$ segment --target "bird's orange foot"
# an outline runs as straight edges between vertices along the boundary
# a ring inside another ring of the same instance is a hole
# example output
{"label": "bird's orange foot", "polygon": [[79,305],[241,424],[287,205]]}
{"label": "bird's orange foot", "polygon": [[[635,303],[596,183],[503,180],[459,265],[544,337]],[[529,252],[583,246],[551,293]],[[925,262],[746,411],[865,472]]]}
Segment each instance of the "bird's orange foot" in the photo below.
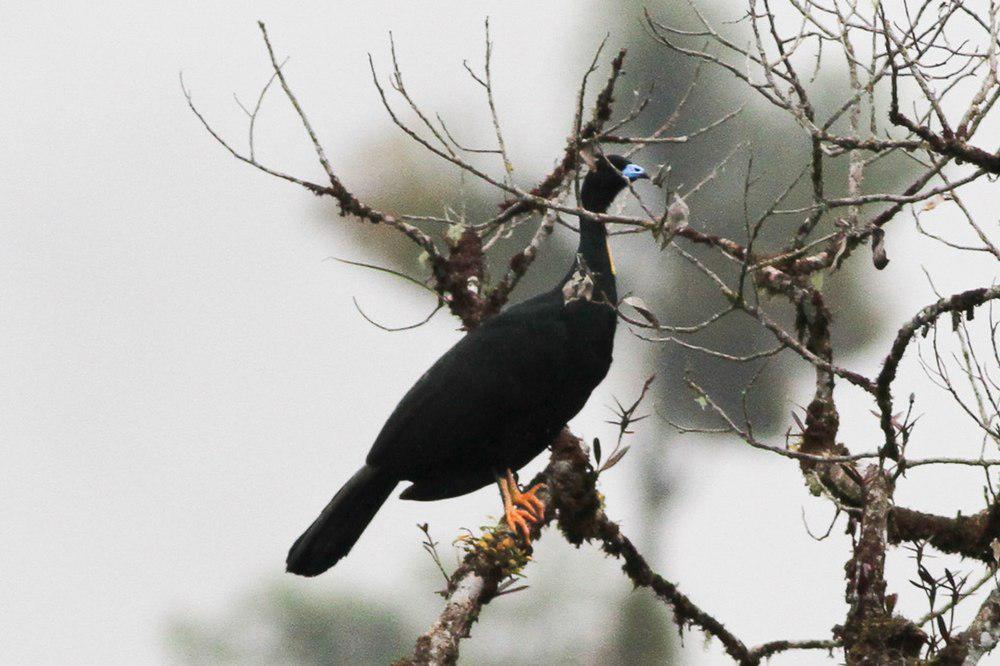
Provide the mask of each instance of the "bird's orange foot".
{"label": "bird's orange foot", "polygon": [[519,488],[512,472],[508,470],[505,478],[501,478],[498,482],[503,496],[506,522],[513,532],[522,534],[526,543],[531,543],[530,526],[543,520],[545,513],[545,504],[537,495],[538,491],[546,485],[541,482],[523,493]]}

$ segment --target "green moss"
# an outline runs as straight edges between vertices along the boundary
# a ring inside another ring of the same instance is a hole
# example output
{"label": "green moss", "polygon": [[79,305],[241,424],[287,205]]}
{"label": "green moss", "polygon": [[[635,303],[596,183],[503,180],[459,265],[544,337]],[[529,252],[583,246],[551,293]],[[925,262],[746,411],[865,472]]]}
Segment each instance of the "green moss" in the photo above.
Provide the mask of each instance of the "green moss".
{"label": "green moss", "polygon": [[462,539],[463,545],[463,550],[474,558],[483,566],[500,569],[503,577],[510,576],[519,576],[524,567],[531,559],[531,546],[523,543],[510,529],[504,521],[494,525],[488,526],[481,526],[482,534],[478,537],[471,533]]}

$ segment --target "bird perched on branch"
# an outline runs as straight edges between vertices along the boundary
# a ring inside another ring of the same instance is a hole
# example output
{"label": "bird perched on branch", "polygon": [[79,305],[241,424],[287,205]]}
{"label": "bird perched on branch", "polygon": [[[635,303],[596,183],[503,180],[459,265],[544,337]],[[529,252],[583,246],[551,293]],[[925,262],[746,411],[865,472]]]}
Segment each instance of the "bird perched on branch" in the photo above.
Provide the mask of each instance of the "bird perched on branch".
{"label": "bird perched on branch", "polygon": [[[288,572],[311,577],[326,571],[347,554],[400,480],[413,483],[400,496],[412,500],[436,500],[467,494],[496,481],[501,489],[507,525],[530,541],[529,524],[543,519],[545,507],[536,495],[537,487],[522,492],[513,474],[544,450],[570,419],[578,413],[610,368],[617,317],[615,271],[604,223],[582,215],[577,257],[567,274],[553,289],[505,310],[468,333],[447,352],[407,392],[384,425],[361,468],[353,475],[291,548],[287,558]],[[620,156],[584,153],[589,169],[579,193],[583,209],[603,214],[628,182],[649,177],[643,169]]]}

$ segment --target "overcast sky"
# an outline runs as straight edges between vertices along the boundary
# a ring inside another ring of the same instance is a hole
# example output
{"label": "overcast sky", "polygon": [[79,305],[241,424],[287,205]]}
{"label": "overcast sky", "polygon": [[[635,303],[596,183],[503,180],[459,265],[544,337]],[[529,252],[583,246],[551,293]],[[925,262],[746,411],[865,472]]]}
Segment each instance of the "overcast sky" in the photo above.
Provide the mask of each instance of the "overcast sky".
{"label": "overcast sky", "polygon": [[[461,119],[482,101],[462,77],[461,59],[481,57],[481,21],[489,10],[497,43],[495,69],[505,121],[512,149],[531,174],[542,173],[562,146],[584,57],[604,32],[580,3],[439,3],[419,10],[416,3],[365,2],[243,3],[242,10],[223,2],[37,4],[7,0],[0,8],[0,226],[0,442],[4,463],[0,470],[0,661],[7,663],[157,663],[165,660],[164,625],[173,613],[215,612],[262,581],[280,579],[286,548],[361,460],[389,411],[415,378],[460,336],[447,316],[408,334],[386,335],[363,321],[350,305],[352,295],[395,324],[414,321],[428,311],[426,295],[323,259],[333,255],[364,259],[366,254],[321,205],[306,192],[242,167],[210,141],[185,107],[177,79],[181,70],[203,111],[237,142],[245,137],[245,123],[230,93],[250,100],[269,75],[255,20],[266,19],[279,52],[291,55],[288,71],[337,168],[359,192],[377,192],[380,179],[398,176],[397,165],[370,148],[393,130],[379,108],[366,68],[366,51],[386,64],[386,32],[392,28],[406,63],[409,87]],[[817,544],[806,535],[799,516],[803,508],[814,531],[824,529],[832,507],[810,497],[794,464],[729,444],[712,447],[692,436],[673,440],[665,454],[680,482],[670,522],[664,526],[662,572],[745,640],[823,637],[843,615],[843,564],[849,550],[843,534]],[[430,622],[441,601],[426,588],[427,572],[414,522],[430,521],[442,542],[498,511],[496,492],[488,488],[468,497],[434,504],[391,502],[335,574],[295,583],[309,589],[402,589]],[[937,246],[912,234],[902,217],[889,232],[890,267],[871,278],[892,285],[892,298],[878,306],[898,322],[934,299],[919,266],[926,264],[944,293],[988,284],[996,265],[983,257],[942,264]],[[926,455],[977,451],[971,432],[909,362],[899,381],[928,395],[914,447]],[[901,504],[948,513],[980,509],[979,485],[967,470],[938,473],[932,485],[915,469],[896,495]],[[260,128],[259,148],[275,166],[314,179],[320,173],[306,140],[276,96]],[[582,433],[602,434],[611,394],[630,395],[644,376],[642,354],[620,354],[611,374],[573,426]],[[545,561],[590,568],[615,591],[630,586],[613,563],[552,538],[543,542],[532,577],[545,577]],[[865,396],[841,386],[841,438],[856,451],[875,447],[879,433]],[[627,460],[605,481],[610,511],[627,525],[637,516],[629,478],[644,471]],[[897,551],[889,561],[903,610],[923,611],[922,601],[904,581],[911,571]],[[685,664],[725,663],[717,648],[688,633]],[[894,332],[889,330],[862,357],[840,360],[872,375]],[[990,185],[982,182],[969,202],[989,226],[995,224]],[[943,209],[927,218],[943,228],[955,217]],[[651,425],[640,445],[663,446]],[[484,612],[483,623],[503,610],[503,599]],[[810,377],[804,372],[796,396],[807,396]],[[469,122],[482,137],[483,116]]]}

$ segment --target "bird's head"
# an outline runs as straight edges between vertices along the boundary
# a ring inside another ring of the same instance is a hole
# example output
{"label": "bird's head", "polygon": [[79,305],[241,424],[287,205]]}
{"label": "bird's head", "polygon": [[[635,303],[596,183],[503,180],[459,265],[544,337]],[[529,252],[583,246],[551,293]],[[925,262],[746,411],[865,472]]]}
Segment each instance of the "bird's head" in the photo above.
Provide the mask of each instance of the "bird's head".
{"label": "bird's head", "polygon": [[641,179],[650,179],[644,168],[631,162],[625,157],[618,155],[610,155],[605,157],[605,161],[611,165],[620,175],[630,182],[634,182]]}
{"label": "bird's head", "polygon": [[617,195],[631,182],[643,179],[649,179],[647,172],[640,166],[619,155],[583,154],[584,159],[590,168],[584,179],[581,191],[581,203],[585,209],[600,213],[605,212]]}

